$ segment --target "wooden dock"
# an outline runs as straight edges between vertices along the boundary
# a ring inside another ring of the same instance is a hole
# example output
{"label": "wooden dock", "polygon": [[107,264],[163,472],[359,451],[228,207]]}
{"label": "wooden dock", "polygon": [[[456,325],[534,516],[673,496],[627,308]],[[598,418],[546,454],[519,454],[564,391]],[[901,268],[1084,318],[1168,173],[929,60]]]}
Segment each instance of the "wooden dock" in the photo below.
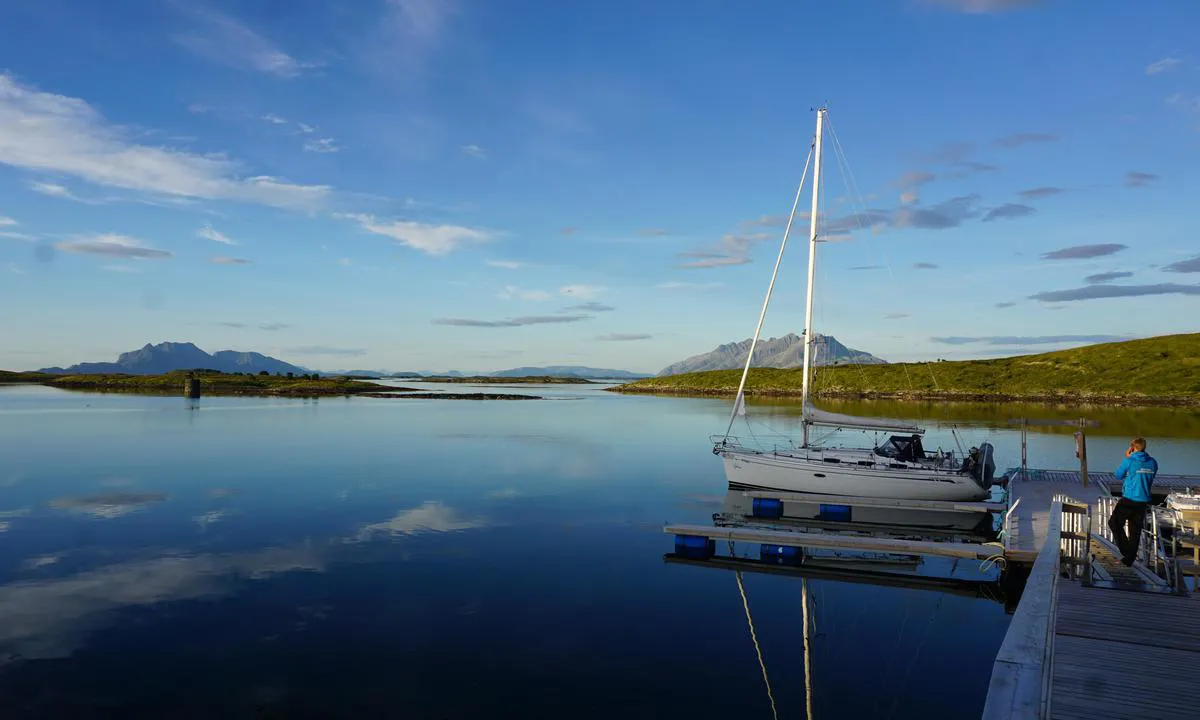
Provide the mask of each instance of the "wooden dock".
{"label": "wooden dock", "polygon": [[[983,717],[988,720],[1199,717],[1195,702],[1183,691],[1189,670],[1200,663],[1200,595],[1190,592],[1177,573],[1164,579],[1139,563],[1130,569],[1119,563],[1109,540],[1101,498],[1120,488],[1110,474],[1094,474],[1085,487],[1077,471],[1036,471],[1009,478],[1011,512],[1005,523],[1006,558],[1013,563],[1033,562],[1031,573],[995,663]],[[1158,492],[1200,487],[1199,476],[1167,475],[1155,479]]]}

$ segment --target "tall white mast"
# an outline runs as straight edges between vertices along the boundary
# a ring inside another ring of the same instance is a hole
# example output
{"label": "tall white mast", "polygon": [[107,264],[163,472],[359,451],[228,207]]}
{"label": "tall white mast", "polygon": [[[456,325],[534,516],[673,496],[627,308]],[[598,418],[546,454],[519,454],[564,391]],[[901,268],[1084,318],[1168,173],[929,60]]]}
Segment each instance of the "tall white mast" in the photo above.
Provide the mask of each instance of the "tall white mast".
{"label": "tall white mast", "polygon": [[802,392],[803,442],[802,447],[808,447],[808,430],[807,415],[809,392],[811,361],[811,349],[813,342],[812,320],[818,217],[822,151],[823,120],[826,112],[826,108],[818,108],[814,149],[814,170],[811,208],[806,307],[805,315]]}

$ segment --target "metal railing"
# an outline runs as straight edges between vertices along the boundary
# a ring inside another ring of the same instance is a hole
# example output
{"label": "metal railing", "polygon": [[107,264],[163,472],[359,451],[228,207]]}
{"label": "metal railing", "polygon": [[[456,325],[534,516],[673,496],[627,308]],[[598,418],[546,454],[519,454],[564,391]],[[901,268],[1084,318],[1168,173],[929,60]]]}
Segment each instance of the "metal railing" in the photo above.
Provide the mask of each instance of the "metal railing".
{"label": "metal railing", "polygon": [[[1176,515],[1171,509],[1149,506],[1146,510],[1146,517],[1143,523],[1137,557],[1137,561],[1166,584],[1172,591],[1183,592],[1184,586],[1176,559],[1178,555],[1178,530],[1172,532],[1169,539],[1162,533],[1163,527],[1177,528]],[[1108,524],[1108,520],[1120,498],[1108,496],[1102,496],[1098,498],[1097,509],[1099,520],[1094,529],[1095,534],[1115,546],[1115,538]]]}

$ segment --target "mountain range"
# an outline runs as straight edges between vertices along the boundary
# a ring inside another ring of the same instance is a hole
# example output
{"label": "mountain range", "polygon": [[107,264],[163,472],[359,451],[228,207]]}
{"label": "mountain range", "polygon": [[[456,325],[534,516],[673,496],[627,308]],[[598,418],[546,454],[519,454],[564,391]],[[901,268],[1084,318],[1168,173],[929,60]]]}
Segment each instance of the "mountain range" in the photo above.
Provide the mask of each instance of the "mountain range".
{"label": "mountain range", "polygon": [[192,343],[164,342],[155,345],[147,344],[140,349],[120,354],[116,362],[85,362],[65,368],[58,367],[42,368],[40,372],[59,374],[84,374],[121,373],[139,375],[153,375],[177,370],[208,369],[231,373],[258,373],[264,371],[271,373],[309,373],[307,369],[255,352],[244,352],[225,350],[210,354],[202,350]]}
{"label": "mountain range", "polygon": [[[724,344],[709,352],[693,356],[664,368],[657,376],[663,376],[712,370],[737,369],[744,367],[752,340],[747,339],[740,342]],[[802,365],[804,348],[803,337],[793,332],[779,338],[760,339],[756,346],[752,366],[757,367],[783,368],[798,367]],[[813,365],[856,364],[883,364],[887,362],[868,353],[847,347],[831,336],[818,334],[814,338]]]}
{"label": "mountain range", "polygon": [[[147,344],[140,349],[120,354],[116,362],[84,362],[66,368],[56,367],[43,368],[39,372],[58,374],[88,374],[119,373],[141,375],[153,375],[179,370],[208,369],[231,373],[307,373],[311,370],[256,352],[220,351],[210,354],[189,342],[165,342],[157,344]],[[496,377],[555,376],[614,379],[641,379],[650,375],[621,370],[576,366],[515,367],[485,374]],[[323,371],[324,375],[354,375],[370,377],[406,377],[417,378],[425,376],[458,377],[484,373],[465,373],[458,371],[436,372],[395,372],[384,370]]]}

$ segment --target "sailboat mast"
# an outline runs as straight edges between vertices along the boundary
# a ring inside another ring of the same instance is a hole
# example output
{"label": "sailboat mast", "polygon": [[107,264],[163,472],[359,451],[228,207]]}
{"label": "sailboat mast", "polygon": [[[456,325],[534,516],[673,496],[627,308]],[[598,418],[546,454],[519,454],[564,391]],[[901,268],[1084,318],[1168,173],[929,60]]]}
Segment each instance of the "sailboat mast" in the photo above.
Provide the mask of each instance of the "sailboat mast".
{"label": "sailboat mast", "polygon": [[[809,252],[808,262],[804,341],[802,388],[802,417],[806,421],[810,390],[811,352],[814,335],[812,327],[817,231],[821,172],[823,124],[826,108],[818,108],[814,148],[814,168],[810,223]],[[808,423],[803,421],[803,447],[808,447]]]}

